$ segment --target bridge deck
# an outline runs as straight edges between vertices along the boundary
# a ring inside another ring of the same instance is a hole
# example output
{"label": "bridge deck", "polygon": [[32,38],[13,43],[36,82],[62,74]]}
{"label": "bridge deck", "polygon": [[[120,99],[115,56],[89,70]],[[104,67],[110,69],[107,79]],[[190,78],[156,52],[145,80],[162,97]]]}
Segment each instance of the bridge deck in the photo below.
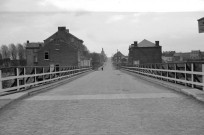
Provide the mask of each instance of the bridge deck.
{"label": "bridge deck", "polygon": [[54,135],[85,135],[83,134],[90,135],[136,135],[170,135],[174,134],[179,135],[200,135],[204,133],[204,109],[203,104],[196,101],[190,98],[165,88],[137,78],[113,69],[109,60],[107,64],[104,68],[104,71],[97,71],[82,77],[74,81],[49,91],[23,100],[5,109],[0,115],[0,135],[14,134],[27,135],[33,134]]}

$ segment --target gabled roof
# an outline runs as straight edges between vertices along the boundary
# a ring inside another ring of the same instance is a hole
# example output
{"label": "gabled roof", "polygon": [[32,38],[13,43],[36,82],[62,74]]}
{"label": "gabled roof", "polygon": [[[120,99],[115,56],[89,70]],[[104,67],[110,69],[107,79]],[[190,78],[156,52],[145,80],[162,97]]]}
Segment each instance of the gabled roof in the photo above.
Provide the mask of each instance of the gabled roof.
{"label": "gabled roof", "polygon": [[203,20],[204,18],[204,17],[201,18],[196,21],[198,21]]}
{"label": "gabled roof", "polygon": [[116,54],[115,53],[113,57],[122,56],[120,57],[125,57],[119,50]]}
{"label": "gabled roof", "polygon": [[139,47],[155,47],[155,44],[145,39],[139,43],[138,46]]}
{"label": "gabled roof", "polygon": [[74,36],[73,34],[69,33],[69,31],[70,30],[66,29],[66,34],[71,36],[80,41],[83,43],[83,40],[78,38],[79,37]]}

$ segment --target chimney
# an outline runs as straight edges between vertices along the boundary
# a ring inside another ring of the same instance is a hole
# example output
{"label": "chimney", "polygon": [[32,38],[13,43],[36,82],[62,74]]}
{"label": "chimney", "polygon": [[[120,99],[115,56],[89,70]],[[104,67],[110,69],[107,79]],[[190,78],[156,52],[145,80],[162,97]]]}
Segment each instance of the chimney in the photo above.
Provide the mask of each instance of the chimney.
{"label": "chimney", "polygon": [[137,41],[134,41],[134,47],[137,47],[138,44]]}
{"label": "chimney", "polygon": [[131,44],[131,48],[135,47],[134,46],[134,44]]}
{"label": "chimney", "polygon": [[27,43],[29,43],[29,40],[27,40]]}
{"label": "chimney", "polygon": [[155,46],[159,47],[157,46],[159,46],[159,41],[155,41]]}
{"label": "chimney", "polygon": [[64,27],[58,27],[58,31],[65,31],[66,29],[66,27],[62,26]]}

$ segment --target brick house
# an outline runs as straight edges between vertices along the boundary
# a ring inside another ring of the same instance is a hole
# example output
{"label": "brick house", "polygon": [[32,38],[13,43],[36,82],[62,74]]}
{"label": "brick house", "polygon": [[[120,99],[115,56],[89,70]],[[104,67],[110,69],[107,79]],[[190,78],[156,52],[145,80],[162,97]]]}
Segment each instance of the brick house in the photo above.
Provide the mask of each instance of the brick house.
{"label": "brick house", "polygon": [[[65,28],[67,27],[58,27],[58,31],[46,39],[44,40],[44,44],[41,46],[34,48],[33,51],[35,50],[37,55],[33,55],[33,56],[37,56],[37,58],[34,58],[34,61],[32,60],[33,64],[39,66],[90,66],[90,60],[88,51],[85,45],[83,45],[83,40],[80,39],[71,34],[68,29]],[[26,57],[28,58],[26,59],[32,59],[30,58]],[[29,46],[29,44],[26,45]],[[30,50],[28,49],[27,49],[28,51]]]}
{"label": "brick house", "polygon": [[113,63],[120,65],[126,65],[127,63],[127,57],[124,55],[119,51],[113,55],[112,59]]}
{"label": "brick house", "polygon": [[133,45],[132,43],[130,47],[129,46],[128,63],[130,65],[142,64],[153,63],[162,63],[162,48],[159,44],[159,41],[155,41],[155,43],[153,43],[145,39],[138,44],[136,40]]}

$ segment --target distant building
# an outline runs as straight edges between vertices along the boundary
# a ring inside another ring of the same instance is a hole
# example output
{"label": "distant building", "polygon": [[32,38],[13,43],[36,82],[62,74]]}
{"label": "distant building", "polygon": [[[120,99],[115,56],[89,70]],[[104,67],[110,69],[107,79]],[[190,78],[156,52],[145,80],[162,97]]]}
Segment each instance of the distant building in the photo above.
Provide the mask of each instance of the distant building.
{"label": "distant building", "polygon": [[43,44],[35,43],[30,43],[28,42],[26,47],[28,62],[30,60],[29,65],[48,66],[90,66],[90,59],[88,51],[86,47],[83,43],[83,40],[80,39],[71,34],[68,29],[65,28],[67,27],[58,27],[58,31],[46,39],[45,39]]}
{"label": "distant building", "polygon": [[174,56],[173,61],[176,62],[180,62],[195,61],[203,61],[204,59],[204,52],[202,52],[199,50],[193,50],[190,52],[183,52],[175,53]]}
{"label": "distant building", "polygon": [[113,55],[112,58],[113,63],[120,65],[126,65],[127,63],[127,56],[124,55],[119,51]]}
{"label": "distant building", "polygon": [[204,17],[197,20],[198,21],[198,25],[199,33],[204,33]]}
{"label": "distant building", "polygon": [[175,51],[165,51],[167,52],[163,52],[162,55],[162,62],[165,63],[169,63],[173,62],[173,58],[174,58]]}
{"label": "distant building", "polygon": [[175,52],[173,61],[176,62],[185,62],[189,60],[190,60],[190,53],[188,52],[184,52],[186,53],[178,52],[180,53],[176,53]]}
{"label": "distant building", "polygon": [[44,43],[42,42],[31,42],[27,41],[26,48],[26,54],[27,66],[37,66],[38,64],[38,52],[40,48],[44,46]]}
{"label": "distant building", "polygon": [[201,60],[202,59],[201,52],[200,50],[192,50],[190,53],[190,59],[193,60]]}
{"label": "distant building", "polygon": [[106,59],[106,55],[103,49],[103,47],[100,55],[102,64],[103,63],[105,62],[107,58]]}
{"label": "distant building", "polygon": [[129,47],[128,64],[131,65],[141,64],[154,63],[162,63],[162,48],[159,44],[159,41],[155,41],[155,43],[153,43],[145,39],[138,44],[136,40],[133,45],[132,43],[130,47]]}

